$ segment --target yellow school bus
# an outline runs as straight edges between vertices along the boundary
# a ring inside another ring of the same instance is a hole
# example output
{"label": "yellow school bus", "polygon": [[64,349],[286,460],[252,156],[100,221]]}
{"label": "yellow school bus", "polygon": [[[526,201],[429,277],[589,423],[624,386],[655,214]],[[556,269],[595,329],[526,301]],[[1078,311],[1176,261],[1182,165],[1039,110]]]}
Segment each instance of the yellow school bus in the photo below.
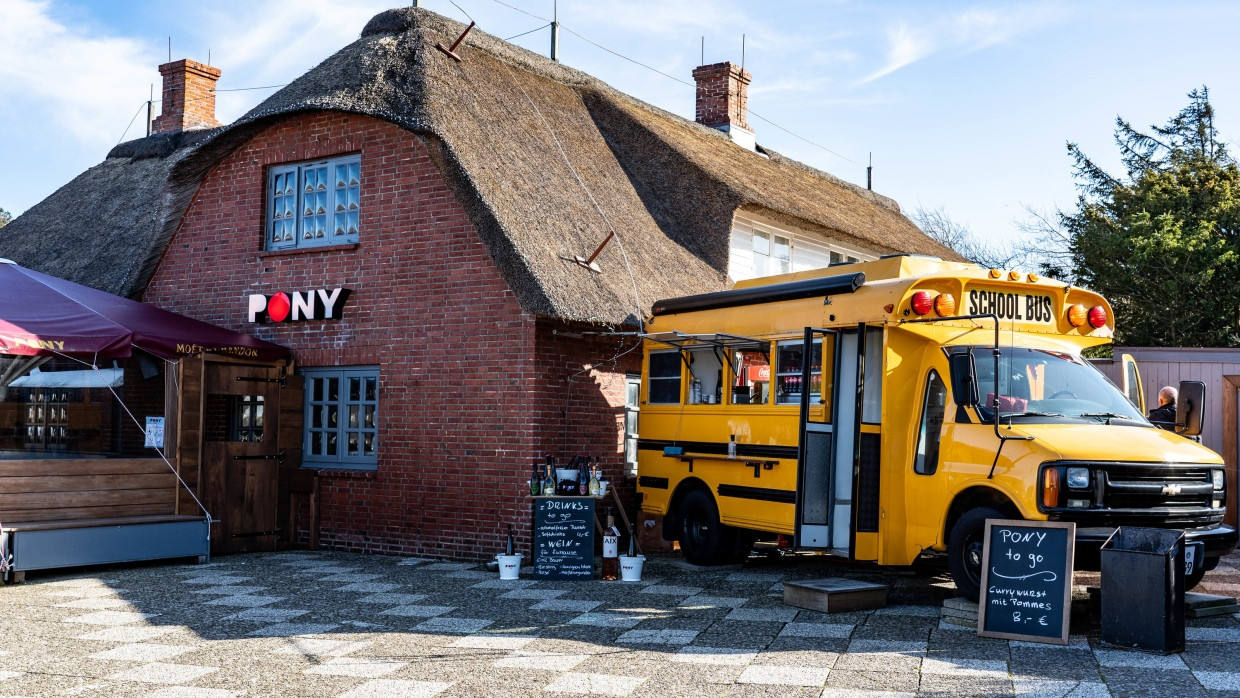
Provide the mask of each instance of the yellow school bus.
{"label": "yellow school bus", "polygon": [[699,564],[727,564],[748,555],[756,538],[779,538],[793,547],[901,567],[944,556],[960,592],[976,599],[980,581],[983,526],[987,518],[1075,521],[1078,569],[1097,565],[1097,548],[1120,524],[1184,529],[1196,555],[1205,557],[1188,580],[1189,589],[1236,544],[1237,531],[1224,522],[1227,482],[1221,457],[1185,436],[1199,430],[1200,407],[1179,434],[1153,426],[1145,417],[1138,374],[1127,358],[1122,388],[1080,357],[1083,349],[1111,341],[1114,323],[1110,305],[1094,292],[1035,275],[908,255],[740,282],[730,291],[658,301],[644,335],[637,483],[644,513],[663,517],[664,538],[678,541],[687,560]]}

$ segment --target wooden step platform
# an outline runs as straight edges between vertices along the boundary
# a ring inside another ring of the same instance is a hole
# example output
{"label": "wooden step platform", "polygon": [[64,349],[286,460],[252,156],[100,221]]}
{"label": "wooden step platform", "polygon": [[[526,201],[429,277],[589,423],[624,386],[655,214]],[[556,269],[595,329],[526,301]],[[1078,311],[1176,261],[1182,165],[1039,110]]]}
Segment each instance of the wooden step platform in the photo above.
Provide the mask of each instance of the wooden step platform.
{"label": "wooden step platform", "polygon": [[882,608],[887,606],[888,585],[840,578],[825,578],[821,579],[795,582],[783,581],[784,599],[785,604],[826,613],[833,613]]}
{"label": "wooden step platform", "polygon": [[1240,612],[1240,606],[1237,602],[1236,597],[1215,595],[1202,593],[1185,592],[1185,614],[1187,618],[1197,618],[1230,614]]}
{"label": "wooden step platform", "polygon": [[[1224,615],[1235,613],[1240,613],[1240,604],[1236,597],[1193,592],[1185,592],[1185,618],[1199,618]],[[1096,603],[1101,596],[1101,587],[1088,587],[1087,590],[1092,600]]]}
{"label": "wooden step platform", "polygon": [[963,597],[955,597],[944,600],[941,613],[941,619],[950,624],[965,627],[977,627],[979,615],[977,602],[971,601]]}

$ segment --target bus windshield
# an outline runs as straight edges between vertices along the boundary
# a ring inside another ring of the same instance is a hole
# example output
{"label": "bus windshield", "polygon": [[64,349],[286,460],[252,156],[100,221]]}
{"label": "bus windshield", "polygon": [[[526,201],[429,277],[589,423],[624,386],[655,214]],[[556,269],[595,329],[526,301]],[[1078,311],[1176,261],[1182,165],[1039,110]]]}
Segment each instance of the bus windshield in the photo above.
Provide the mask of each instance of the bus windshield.
{"label": "bus windshield", "polygon": [[[1093,366],[1068,353],[1048,350],[1006,347],[1000,349],[998,392],[998,407],[1000,420],[1012,419],[1029,422],[1087,421],[1107,422],[1114,418],[1149,423],[1141,413],[1106,376]],[[977,411],[987,423],[993,419],[996,400],[993,357],[991,348],[976,347],[969,350],[973,353],[978,391],[982,399]]]}

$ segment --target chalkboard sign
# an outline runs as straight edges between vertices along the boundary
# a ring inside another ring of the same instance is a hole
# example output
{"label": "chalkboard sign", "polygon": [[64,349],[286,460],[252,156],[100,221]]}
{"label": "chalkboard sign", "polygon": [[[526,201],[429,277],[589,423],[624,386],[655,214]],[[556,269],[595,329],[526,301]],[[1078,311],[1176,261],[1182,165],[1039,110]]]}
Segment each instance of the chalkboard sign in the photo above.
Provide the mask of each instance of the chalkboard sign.
{"label": "chalkboard sign", "polygon": [[591,497],[535,497],[533,578],[540,579],[571,580],[593,580],[595,499]]}
{"label": "chalkboard sign", "polygon": [[987,520],[983,548],[983,563],[979,601],[978,632],[980,636],[1068,645],[1075,524],[1070,522],[1007,520]]}

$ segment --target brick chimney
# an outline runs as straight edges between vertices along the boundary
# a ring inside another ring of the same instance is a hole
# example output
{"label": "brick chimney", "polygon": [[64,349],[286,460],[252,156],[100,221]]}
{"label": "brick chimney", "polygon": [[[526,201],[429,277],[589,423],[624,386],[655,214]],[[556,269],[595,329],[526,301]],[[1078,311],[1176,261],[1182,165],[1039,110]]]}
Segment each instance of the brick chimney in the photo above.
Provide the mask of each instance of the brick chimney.
{"label": "brick chimney", "polygon": [[221,74],[219,69],[188,59],[184,59],[158,66],[163,77],[162,112],[154,121],[153,132],[159,134],[217,127],[221,124],[215,119],[215,85]]}
{"label": "brick chimney", "polygon": [[754,134],[747,122],[747,89],[752,79],[751,74],[731,62],[724,62],[696,67],[692,73],[696,83],[696,121],[710,127],[725,131],[735,143],[751,149],[755,148]]}

